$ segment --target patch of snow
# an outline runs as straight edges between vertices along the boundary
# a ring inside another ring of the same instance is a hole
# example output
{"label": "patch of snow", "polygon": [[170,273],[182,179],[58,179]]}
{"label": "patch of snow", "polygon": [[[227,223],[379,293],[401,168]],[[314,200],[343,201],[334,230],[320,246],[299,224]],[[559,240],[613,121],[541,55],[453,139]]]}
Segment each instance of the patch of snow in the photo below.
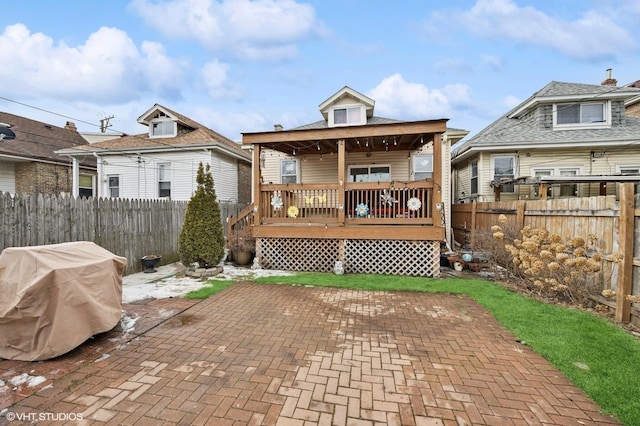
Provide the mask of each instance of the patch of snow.
{"label": "patch of snow", "polygon": [[103,361],[107,359],[112,355],[109,354],[103,354],[102,356],[94,361],[94,363],[97,363]]}
{"label": "patch of snow", "polygon": [[9,382],[13,385],[17,387],[25,384],[29,387],[33,387],[37,386],[46,381],[46,378],[42,376],[32,376],[26,373],[23,373],[10,379]]}
{"label": "patch of snow", "polygon": [[138,321],[139,317],[134,317],[136,318],[129,317],[123,310],[120,323],[124,334],[128,333],[132,333],[135,329],[135,323]]}
{"label": "patch of snow", "polygon": [[[145,277],[144,272],[124,277],[123,282],[122,303],[130,303],[146,299],[159,299],[177,297],[183,296],[190,292],[206,286],[210,280],[239,280],[244,279],[249,280],[257,278],[272,276],[280,276],[295,275],[291,272],[278,270],[252,269],[244,267],[237,267],[231,264],[224,264],[222,273],[208,279],[204,279],[185,277],[178,278],[174,276],[169,277],[155,281],[145,281]],[[122,324],[122,328],[125,329],[125,324]]]}

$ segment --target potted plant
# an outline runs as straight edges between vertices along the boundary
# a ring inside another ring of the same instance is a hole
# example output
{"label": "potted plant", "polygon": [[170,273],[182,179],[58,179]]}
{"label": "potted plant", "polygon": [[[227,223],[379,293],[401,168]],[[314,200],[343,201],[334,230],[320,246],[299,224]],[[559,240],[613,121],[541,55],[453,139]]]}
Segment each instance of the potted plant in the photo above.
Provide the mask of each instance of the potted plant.
{"label": "potted plant", "polygon": [[249,263],[254,253],[255,253],[256,243],[255,239],[252,234],[250,225],[240,229],[229,229],[226,244],[227,248],[231,251],[233,258],[238,264],[245,265]]}

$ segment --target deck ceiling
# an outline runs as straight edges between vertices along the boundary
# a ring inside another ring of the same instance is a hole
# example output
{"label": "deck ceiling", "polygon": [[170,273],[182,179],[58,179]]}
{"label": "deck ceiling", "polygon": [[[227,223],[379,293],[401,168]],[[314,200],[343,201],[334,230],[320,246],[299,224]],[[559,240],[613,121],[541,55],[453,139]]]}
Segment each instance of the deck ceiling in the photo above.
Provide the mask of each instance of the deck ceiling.
{"label": "deck ceiling", "polygon": [[437,134],[446,132],[446,119],[425,121],[384,124],[305,130],[277,131],[256,133],[243,133],[243,144],[248,145],[258,144],[263,149],[270,149],[293,155],[327,154],[337,152],[337,144],[339,140],[345,140],[345,147],[347,152],[405,151],[418,149],[421,145],[431,143]]}

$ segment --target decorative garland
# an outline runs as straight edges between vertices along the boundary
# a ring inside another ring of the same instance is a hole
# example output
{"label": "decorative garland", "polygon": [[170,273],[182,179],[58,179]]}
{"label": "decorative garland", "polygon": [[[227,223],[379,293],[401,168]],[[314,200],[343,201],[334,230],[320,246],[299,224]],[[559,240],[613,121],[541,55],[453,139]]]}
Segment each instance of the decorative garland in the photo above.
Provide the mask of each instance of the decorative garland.
{"label": "decorative garland", "polygon": [[293,205],[289,207],[287,211],[287,215],[292,218],[296,218],[297,217],[299,213],[299,208],[294,205]]}
{"label": "decorative garland", "polygon": [[357,216],[362,217],[364,217],[368,215],[369,209],[368,205],[364,203],[361,203],[356,206],[356,212]]}
{"label": "decorative garland", "polygon": [[421,209],[422,203],[419,198],[413,197],[407,201],[407,206],[409,210],[414,211]]}

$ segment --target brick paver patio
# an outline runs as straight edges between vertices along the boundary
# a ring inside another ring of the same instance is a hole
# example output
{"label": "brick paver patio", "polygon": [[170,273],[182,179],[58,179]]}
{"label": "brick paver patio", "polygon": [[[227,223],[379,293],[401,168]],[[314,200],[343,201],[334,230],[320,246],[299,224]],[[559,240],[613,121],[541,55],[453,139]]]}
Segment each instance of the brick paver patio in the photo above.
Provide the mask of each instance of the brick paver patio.
{"label": "brick paver patio", "polygon": [[411,293],[393,293],[239,283],[219,294],[196,304],[95,361],[88,362],[8,408],[10,413],[81,413],[85,424],[101,422],[116,425],[196,424],[359,425],[387,424],[394,425],[611,425],[619,423],[599,412],[599,407],[542,358],[520,344],[484,310],[468,297]]}

